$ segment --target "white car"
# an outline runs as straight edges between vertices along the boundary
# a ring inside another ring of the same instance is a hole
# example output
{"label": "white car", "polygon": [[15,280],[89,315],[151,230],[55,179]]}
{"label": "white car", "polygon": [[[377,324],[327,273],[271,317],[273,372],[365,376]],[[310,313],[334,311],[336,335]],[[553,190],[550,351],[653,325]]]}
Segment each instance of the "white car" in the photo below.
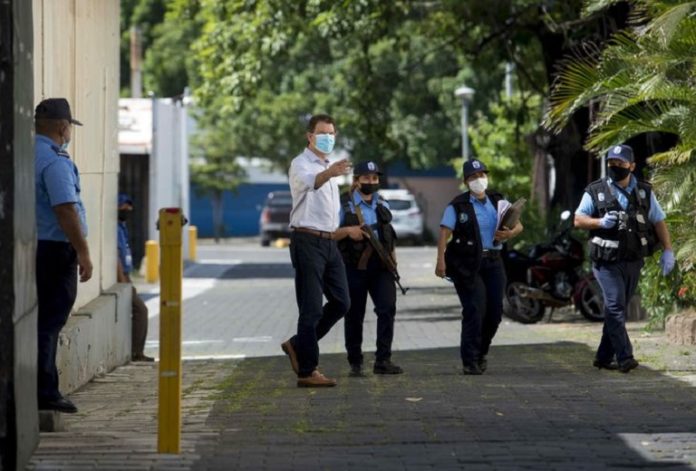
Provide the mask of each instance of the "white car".
{"label": "white car", "polygon": [[423,239],[424,224],[422,211],[420,209],[413,194],[404,189],[385,189],[378,192],[384,199],[388,201],[393,218],[392,223],[398,238],[402,240],[407,239],[411,240],[416,243],[421,243]]}

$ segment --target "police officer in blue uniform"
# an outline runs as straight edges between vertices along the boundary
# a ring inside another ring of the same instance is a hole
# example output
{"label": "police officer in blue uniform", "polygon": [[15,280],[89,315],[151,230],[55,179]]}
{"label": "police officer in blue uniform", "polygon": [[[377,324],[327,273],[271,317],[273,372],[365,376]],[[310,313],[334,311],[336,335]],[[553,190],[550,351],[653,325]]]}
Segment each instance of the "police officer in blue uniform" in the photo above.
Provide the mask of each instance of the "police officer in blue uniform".
{"label": "police officer in blue uniform", "polygon": [[597,180],[588,185],[575,214],[575,226],[590,231],[589,250],[595,276],[602,288],[604,300],[604,326],[601,340],[593,363],[595,367],[616,370],[626,373],[639,365],[634,358],[631,344],[626,328],[626,308],[637,287],[644,257],[651,255],[661,244],[664,249],[660,261],[663,275],[667,275],[674,267],[675,261],[669,233],[664,220],[665,215],[649,184],[638,180],[632,175],[635,165],[632,148],[626,145],[618,145],[611,148],[607,155],[607,178]]}
{"label": "police officer in blue uniform", "polygon": [[144,350],[148,328],[148,311],[147,307],[139,295],[130,277],[133,267],[132,254],[129,241],[127,222],[133,210],[133,202],[128,195],[121,193],[118,198],[117,249],[118,253],[117,264],[117,282],[122,283],[128,283],[132,285],[132,301],[131,305],[132,319],[132,350],[131,361],[153,362],[154,358],[145,355]]}
{"label": "police officer in blue uniform", "polygon": [[446,208],[441,221],[435,274],[439,277],[446,277],[452,280],[462,306],[462,323],[460,351],[464,375],[481,375],[487,368],[486,356],[502,317],[502,305],[506,278],[500,254],[502,243],[519,234],[523,228],[519,223],[513,228],[497,228],[497,203],[504,198],[500,193],[488,189],[487,166],[478,160],[474,159],[466,161],[463,168],[463,179],[469,190],[453,199]]}
{"label": "police officer in blue uniform", "polygon": [[395,280],[360,229],[367,225],[382,244],[386,252],[394,256],[394,244],[396,236],[391,224],[392,216],[387,202],[378,194],[380,170],[376,163],[367,160],[354,166],[354,182],[350,191],[342,195],[341,204],[340,227],[336,233],[339,248],[345,264],[351,302],[349,310],[344,319],[346,349],[351,370],[350,375],[354,377],[364,376],[362,347],[363,327],[368,293],[374,304],[377,317],[377,335],[375,361],[373,367],[373,374],[403,374],[402,368],[391,362],[392,346],[396,308],[396,291]]}
{"label": "police officer in blue uniform", "polygon": [[72,118],[69,102],[63,98],[51,98],[41,102],[35,109],[35,169],[37,234],[36,275],[38,306],[38,409],[55,410],[68,413],[78,412],[76,406],[60,394],[58,372],[55,364],[59,332],[67,321],[76,297],[78,273],[81,283],[91,279],[93,268],[86,239],[87,229],[85,209],[81,200],[81,189],[78,169],[67,152],[73,126],[82,124]]}

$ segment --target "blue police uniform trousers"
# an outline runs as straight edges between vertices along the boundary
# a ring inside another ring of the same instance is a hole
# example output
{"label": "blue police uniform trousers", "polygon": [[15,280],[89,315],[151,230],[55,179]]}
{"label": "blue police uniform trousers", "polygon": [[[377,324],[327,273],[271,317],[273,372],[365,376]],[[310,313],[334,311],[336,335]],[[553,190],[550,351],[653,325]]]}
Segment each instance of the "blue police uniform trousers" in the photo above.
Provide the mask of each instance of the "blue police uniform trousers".
{"label": "blue police uniform trousers", "polygon": [[[289,340],[297,353],[299,368],[298,377],[309,377],[318,365],[319,353],[318,341],[328,333],[332,326],[346,314],[350,307],[350,300],[343,259],[334,240],[320,238],[311,234],[299,232],[292,232],[291,237],[290,252],[292,264],[295,270],[295,288],[299,314],[297,334]],[[328,302],[322,306],[322,293]]]}
{"label": "blue police uniform trousers", "polygon": [[56,365],[56,356],[59,333],[67,321],[76,298],[77,290],[77,255],[71,244],[66,242],[39,240],[37,244],[36,265],[36,279],[38,303],[38,399],[50,401],[60,399],[58,371]]}
{"label": "blue police uniform trousers", "polygon": [[617,361],[621,363],[633,357],[632,346],[626,328],[626,317],[627,305],[635,292],[638,284],[641,269],[643,265],[643,260],[627,261],[594,263],[593,272],[601,287],[604,299],[604,323],[602,337],[596,355],[597,360],[604,363],[612,361],[615,355]]}
{"label": "blue police uniform trousers", "polygon": [[377,315],[377,335],[375,361],[379,362],[391,359],[391,349],[394,333],[394,325],[396,310],[396,286],[393,275],[385,268],[377,255],[373,253],[368,262],[366,270],[360,270],[350,265],[345,266],[348,281],[351,303],[350,309],[346,315],[344,322],[345,344],[349,363],[353,365],[359,365],[363,363],[362,345],[363,337],[363,328],[368,292],[373,302],[375,314]]}
{"label": "blue police uniform trousers", "polygon": [[462,361],[465,366],[475,365],[488,354],[492,340],[496,333],[502,318],[503,300],[506,278],[503,264],[500,258],[490,258],[484,257],[481,261],[480,269],[474,280],[454,280],[454,285],[462,306],[462,323],[460,347],[460,353]]}

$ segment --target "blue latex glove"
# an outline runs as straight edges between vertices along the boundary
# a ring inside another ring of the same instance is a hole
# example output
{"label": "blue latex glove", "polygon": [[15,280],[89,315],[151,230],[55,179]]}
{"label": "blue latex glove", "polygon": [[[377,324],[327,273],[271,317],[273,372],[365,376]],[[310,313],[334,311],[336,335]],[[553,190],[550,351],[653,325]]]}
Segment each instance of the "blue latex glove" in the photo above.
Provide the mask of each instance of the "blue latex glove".
{"label": "blue latex glove", "polygon": [[669,249],[665,249],[660,258],[660,263],[662,270],[662,275],[667,276],[673,269],[675,265],[675,259],[673,251]]}
{"label": "blue latex glove", "polygon": [[614,212],[608,212],[601,218],[599,223],[601,228],[608,229],[613,228],[617,224],[618,220],[618,215]]}

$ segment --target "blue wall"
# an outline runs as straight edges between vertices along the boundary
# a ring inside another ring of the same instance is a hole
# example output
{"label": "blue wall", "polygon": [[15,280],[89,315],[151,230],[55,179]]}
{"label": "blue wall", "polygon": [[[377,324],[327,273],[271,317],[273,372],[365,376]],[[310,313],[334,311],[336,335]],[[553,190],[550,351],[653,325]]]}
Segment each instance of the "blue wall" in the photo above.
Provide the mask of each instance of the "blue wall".
{"label": "blue wall", "polygon": [[[262,184],[246,183],[239,186],[237,193],[225,192],[223,199],[224,223],[226,236],[248,236],[259,235],[259,224],[260,210],[269,192],[274,191],[289,191],[289,184]],[[190,213],[191,224],[197,227],[199,237],[208,238],[213,236],[212,204],[209,196],[200,197],[196,192],[196,188],[192,185],[191,190]]]}

